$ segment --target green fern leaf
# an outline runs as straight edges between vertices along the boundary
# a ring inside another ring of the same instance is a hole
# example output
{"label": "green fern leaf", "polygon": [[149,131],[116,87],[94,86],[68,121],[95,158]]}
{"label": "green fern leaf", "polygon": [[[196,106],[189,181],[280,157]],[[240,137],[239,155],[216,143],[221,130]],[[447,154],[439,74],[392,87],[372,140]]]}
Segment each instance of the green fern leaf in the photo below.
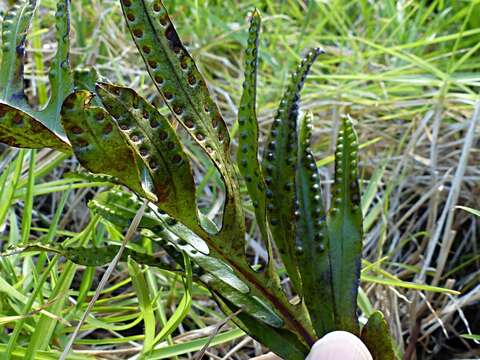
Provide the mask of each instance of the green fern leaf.
{"label": "green fern leaf", "polygon": [[299,132],[298,166],[296,178],[296,197],[298,201],[298,207],[296,211],[296,252],[301,278],[304,301],[312,320],[317,336],[320,337],[335,329],[335,325],[333,295],[331,279],[330,260],[328,256],[328,238],[323,201],[320,190],[320,179],[316,163],[310,148],[311,126],[312,114],[307,114],[300,123]]}
{"label": "green fern leaf", "polygon": [[333,296],[335,303],[335,320],[337,329],[359,334],[358,320],[356,315],[362,245],[362,215],[360,203],[360,194],[358,182],[357,157],[358,147],[357,136],[350,119],[344,119],[339,132],[335,157],[335,181],[333,191],[332,205],[329,210],[327,218],[329,241],[329,252],[333,289]]}
{"label": "green fern leaf", "polygon": [[97,90],[103,104],[116,121],[120,130],[128,140],[131,146],[143,160],[153,181],[155,192],[158,199],[157,204],[161,209],[191,228],[198,228],[197,211],[195,193],[195,186],[189,159],[173,128],[165,117],[159,113],[157,109],[150,104],[131,89],[102,83],[98,85]]}
{"label": "green fern leaf", "polygon": [[264,153],[263,168],[267,188],[266,193],[267,213],[271,227],[273,238],[295,289],[300,293],[301,289],[300,279],[295,260],[294,242],[295,234],[294,218],[295,204],[295,178],[297,159],[297,122],[300,93],[307,75],[312,65],[321,52],[321,49],[313,49],[299,65],[297,69],[292,75],[290,83],[286,90],[282,99],[276,116],[273,122],[267,148]]}
{"label": "green fern leaf", "polygon": [[361,338],[362,340],[370,351],[374,360],[392,360],[396,359],[392,341],[389,332],[388,325],[383,315],[380,311],[376,311],[371,314],[366,325],[362,328]]}
{"label": "green fern leaf", "polygon": [[222,293],[212,290],[214,298],[224,313],[229,314],[238,314],[232,318],[233,322],[255,339],[266,346],[272,351],[284,359],[293,360],[305,360],[310,348],[300,341],[294,333],[283,328],[278,328],[271,326],[260,320],[256,317],[251,315],[246,311],[242,311],[243,307],[238,306],[229,299]]}
{"label": "green fern leaf", "polygon": [[[88,266],[104,266],[111,262],[118,252],[121,246],[112,244],[108,245],[87,247],[67,247],[38,244],[33,243],[22,247],[12,248],[1,254],[3,256],[7,256],[15,254],[36,251],[55,253],[58,254],[79,265]],[[176,271],[176,269],[166,264],[162,264],[159,259],[153,256],[133,250],[127,247],[122,254],[121,261],[126,262],[129,256],[141,264],[157,267],[171,271]]]}
{"label": "green fern leaf", "polygon": [[35,149],[47,147],[56,149],[65,152],[70,152],[70,145],[59,138],[54,132],[37,120],[34,116],[25,111],[1,102],[0,99],[0,142],[14,147],[25,148],[35,148]]}
{"label": "green fern leaf", "polygon": [[240,103],[238,115],[239,133],[239,141],[237,155],[237,161],[240,172],[245,180],[248,191],[254,207],[257,221],[259,227],[264,241],[268,240],[265,209],[265,185],[261,168],[258,159],[258,123],[256,115],[256,87],[258,52],[258,42],[261,20],[259,12],[255,9],[251,16],[248,41],[245,58],[245,80],[243,86],[243,92]]}
{"label": "green fern leaf", "polygon": [[16,106],[22,107],[27,105],[24,90],[24,81],[23,72],[25,52],[26,36],[31,24],[33,16],[37,6],[37,0],[20,0],[9,10],[4,18],[2,36],[2,60],[0,70],[0,96],[3,101]]}
{"label": "green fern leaf", "polygon": [[206,84],[199,72],[194,61],[182,43],[168,15],[166,8],[160,0],[153,1],[139,0],[122,0],[121,2],[126,22],[139,51],[144,59],[149,74],[172,112],[205,150],[215,158],[224,156],[223,152],[228,154],[229,144],[229,135],[225,124],[216,105],[210,97]]}
{"label": "green fern leaf", "polygon": [[60,118],[61,108],[64,100],[73,88],[73,80],[69,64],[69,14],[70,4],[69,0],[59,0],[57,4],[56,23],[58,49],[50,70],[51,96],[45,108],[39,111],[32,109],[27,102],[24,93],[23,68],[24,63],[26,35],[31,23],[37,4],[35,0],[19,1],[9,12],[4,20],[2,36],[3,40],[1,69],[0,74],[0,141],[12,146],[28,148],[38,148],[49,147],[66,152],[70,152],[70,146],[61,125]]}
{"label": "green fern leaf", "polygon": [[245,230],[243,211],[241,205],[239,188],[233,165],[230,159],[228,130],[217,106],[211,98],[206,84],[196,66],[194,61],[181,41],[162,1],[130,0],[122,0],[121,3],[125,19],[133,39],[145,63],[150,76],[173,114],[197,143],[203,148],[220,173],[225,184],[226,194],[222,226],[220,230],[220,240],[217,245],[233,255],[241,258],[244,254],[245,241],[244,236]]}
{"label": "green fern leaf", "polygon": [[107,174],[118,179],[120,183],[128,187],[132,190],[155,201],[155,196],[144,190],[134,153],[110,116],[103,108],[89,106],[92,96],[90,92],[83,90],[72,94],[65,100],[62,110],[62,120],[63,126],[71,143],[76,156],[82,166],[94,173]]}
{"label": "green fern leaf", "polygon": [[64,100],[73,90],[73,76],[70,67],[69,53],[70,45],[70,13],[70,0],[59,0],[57,6],[57,11],[55,15],[57,20],[56,25],[56,30],[57,52],[52,62],[49,74],[49,78],[51,87],[51,93],[49,101],[45,108],[40,112],[39,117],[45,125],[66,142],[66,136],[62,127],[60,119],[61,111]]}

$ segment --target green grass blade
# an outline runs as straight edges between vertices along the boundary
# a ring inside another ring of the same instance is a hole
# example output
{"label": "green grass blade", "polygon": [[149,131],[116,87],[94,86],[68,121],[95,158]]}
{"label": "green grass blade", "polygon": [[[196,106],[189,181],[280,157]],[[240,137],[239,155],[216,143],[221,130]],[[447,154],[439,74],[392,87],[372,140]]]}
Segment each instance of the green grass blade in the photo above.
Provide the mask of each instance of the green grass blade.
{"label": "green grass blade", "polygon": [[[36,353],[35,360],[58,360],[60,353],[56,351],[50,351],[39,351]],[[26,358],[28,349],[17,345],[13,349],[11,353],[12,359],[18,360],[22,360]],[[96,357],[92,356],[82,353],[78,354],[74,353],[68,356],[68,360],[96,360]],[[0,355],[5,355],[6,347],[8,345],[0,344]]]}
{"label": "green grass blade", "polygon": [[[184,292],[182,297],[175,311],[168,320],[162,329],[157,335],[154,340],[154,344],[157,344],[170,334],[177,329],[178,326],[188,314],[190,310],[192,302],[192,298],[191,294],[192,288],[192,270],[190,260],[188,256],[184,255],[184,259],[185,279],[183,280],[184,284]],[[149,356],[149,358],[153,358],[153,351]]]}
{"label": "green grass blade", "polygon": [[163,347],[153,350],[149,355],[149,360],[167,359],[171,359],[175,356],[183,355],[201,350],[206,344],[210,344],[210,346],[214,346],[219,345],[236,340],[245,335],[243,331],[239,329],[233,329],[217,335],[212,338],[209,336],[193,340],[183,343],[176,344]]}
{"label": "green grass blade", "polygon": [[368,282],[388,286],[409,289],[419,291],[424,291],[438,293],[445,293],[454,295],[458,295],[461,293],[458,291],[446,288],[438,287],[425,284],[421,284],[410,282],[404,281],[394,278],[388,278],[370,275],[361,274],[361,280]]}
{"label": "green grass blade", "polygon": [[461,337],[467,339],[476,341],[480,341],[480,335],[472,334],[462,334]]}
{"label": "green grass blade", "polygon": [[144,338],[143,353],[148,353],[153,348],[155,335],[155,318],[151,300],[145,277],[139,265],[130,256],[128,259],[128,270],[137,295],[139,306],[143,315],[144,327]]}
{"label": "green grass blade", "polygon": [[[54,265],[57,263],[58,257],[53,257],[47,267],[43,272],[40,278],[34,291],[28,298],[28,300],[25,304],[22,312],[26,317],[31,310],[33,304],[38,295],[42,290],[43,286],[47,279]],[[9,359],[13,352],[18,338],[26,320],[25,316],[15,324],[15,329],[11,335],[4,354],[6,359]]]}
{"label": "green grass blade", "polygon": [[480,217],[480,210],[477,210],[469,207],[461,206],[456,206],[456,208],[464,210],[476,216]]}
{"label": "green grass blade", "polygon": [[[57,319],[53,319],[42,314],[35,327],[35,330],[31,337],[26,353],[25,360],[34,360],[37,352],[45,350],[49,345],[58,321]],[[49,309],[50,312],[60,317],[66,299],[66,295],[75,274],[77,265],[69,261],[64,267],[60,277],[50,296],[50,300],[55,302]]]}
{"label": "green grass blade", "polygon": [[1,177],[3,177],[2,185],[0,193],[0,224],[3,224],[8,214],[10,208],[14,199],[15,189],[18,185],[21,176],[24,159],[26,151],[21,150],[13,161],[9,165],[7,169],[2,172]]}
{"label": "green grass blade", "polygon": [[35,184],[35,168],[36,150],[30,150],[29,168],[28,175],[28,182],[24,202],[24,211],[22,217],[22,224],[21,243],[26,244],[29,242],[32,217],[33,205],[33,191]]}

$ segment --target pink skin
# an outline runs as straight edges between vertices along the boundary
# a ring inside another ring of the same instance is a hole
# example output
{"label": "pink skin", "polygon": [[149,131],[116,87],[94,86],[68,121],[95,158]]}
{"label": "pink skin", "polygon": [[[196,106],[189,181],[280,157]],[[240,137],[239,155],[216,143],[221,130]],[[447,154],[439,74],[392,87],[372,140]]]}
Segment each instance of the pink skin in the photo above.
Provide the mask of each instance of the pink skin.
{"label": "pink skin", "polygon": [[326,335],[315,343],[306,359],[307,360],[332,360],[336,359],[349,360],[373,360],[369,351],[363,342],[357,337],[349,332],[341,331],[335,331]]}
{"label": "pink skin", "polygon": [[[341,331],[335,331],[326,335],[314,344],[309,355],[307,356],[306,360],[373,360],[372,356],[363,342],[357,337],[349,332]],[[253,358],[252,360],[283,360],[271,352],[268,354]]]}

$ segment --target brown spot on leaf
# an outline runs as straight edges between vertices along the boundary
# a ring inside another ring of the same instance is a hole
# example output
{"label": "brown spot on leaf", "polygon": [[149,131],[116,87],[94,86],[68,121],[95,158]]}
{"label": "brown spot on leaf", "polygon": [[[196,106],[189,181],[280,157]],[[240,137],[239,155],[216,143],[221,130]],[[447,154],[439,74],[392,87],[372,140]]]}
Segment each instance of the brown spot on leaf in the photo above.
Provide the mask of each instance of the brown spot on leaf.
{"label": "brown spot on leaf", "polygon": [[21,113],[20,112],[16,112],[12,119],[13,123],[16,123],[14,124],[19,125],[23,122],[23,118]]}
{"label": "brown spot on leaf", "polygon": [[82,133],[83,132],[81,128],[77,126],[74,126],[70,129],[72,133],[77,135]]}
{"label": "brown spot on leaf", "polygon": [[163,141],[167,139],[168,135],[165,131],[159,131],[158,135],[159,139]]}
{"label": "brown spot on leaf", "polygon": [[104,120],[104,113],[101,111],[97,111],[99,112],[96,112],[95,116],[96,120],[100,122]]}
{"label": "brown spot on leaf", "polygon": [[110,123],[108,123],[104,128],[103,132],[106,136],[107,135],[113,130],[113,125]]}

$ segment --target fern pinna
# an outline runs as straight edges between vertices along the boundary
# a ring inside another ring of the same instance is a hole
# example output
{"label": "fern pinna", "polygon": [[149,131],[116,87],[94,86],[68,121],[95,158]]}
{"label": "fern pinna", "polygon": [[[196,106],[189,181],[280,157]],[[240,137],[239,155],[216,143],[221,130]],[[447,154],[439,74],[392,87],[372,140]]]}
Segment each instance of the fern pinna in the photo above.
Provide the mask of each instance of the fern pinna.
{"label": "fern pinna", "polygon": [[[393,352],[385,321],[380,313],[374,313],[362,330],[359,326],[356,301],[359,283],[362,242],[362,218],[357,166],[357,137],[350,119],[345,117],[340,125],[335,156],[335,179],[330,209],[325,209],[317,166],[310,146],[312,115],[300,116],[300,93],[308,73],[323,50],[310,49],[292,74],[273,121],[263,154],[259,155],[259,131],[256,113],[256,88],[259,36],[262,21],[257,10],[252,13],[245,57],[245,77],[238,115],[239,136],[235,162],[231,155],[232,142],[225,122],[192,57],[181,41],[161,0],[122,0],[121,5],[126,23],[151,78],[172,115],[218,171],[225,186],[225,200],[222,225],[218,226],[197,208],[195,183],[189,156],[184,144],[168,118],[132,89],[97,80],[94,71],[71,71],[69,61],[69,0],[58,1],[57,26],[58,51],[50,71],[51,95],[49,103],[38,112],[27,105],[23,85],[23,71],[25,39],[37,5],[36,0],[21,0],[9,11],[4,20],[2,67],[0,71],[0,141],[12,146],[27,148],[49,147],[60,151],[73,153],[81,165],[92,173],[106,175],[103,180],[128,188],[130,193],[116,186],[110,191],[99,193],[90,203],[91,211],[115,226],[125,227],[133,217],[142,199],[148,200],[150,205],[139,226],[144,236],[166,251],[170,259],[158,258],[130,249],[124,254],[139,263],[172,271],[183,271],[185,254],[192,260],[194,278],[208,288],[223,311],[242,329],[285,359],[304,359],[313,343],[325,334],[335,330],[345,330],[362,337],[376,359],[393,359]],[[28,244],[21,251],[52,251],[82,265],[100,266],[110,261],[118,250],[115,246],[98,244],[94,247],[64,247],[59,244]],[[243,183],[250,198],[259,232],[268,249],[269,261],[263,268],[253,269],[247,261],[245,215],[241,187]],[[292,302],[281,287],[275,259],[277,253],[300,301]]]}

